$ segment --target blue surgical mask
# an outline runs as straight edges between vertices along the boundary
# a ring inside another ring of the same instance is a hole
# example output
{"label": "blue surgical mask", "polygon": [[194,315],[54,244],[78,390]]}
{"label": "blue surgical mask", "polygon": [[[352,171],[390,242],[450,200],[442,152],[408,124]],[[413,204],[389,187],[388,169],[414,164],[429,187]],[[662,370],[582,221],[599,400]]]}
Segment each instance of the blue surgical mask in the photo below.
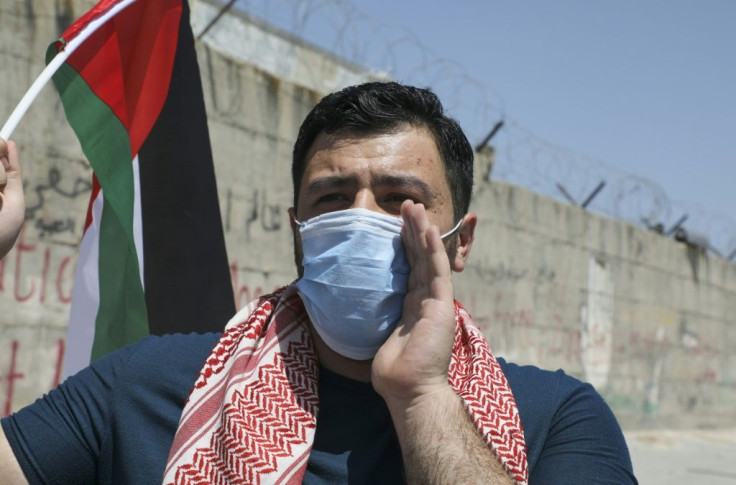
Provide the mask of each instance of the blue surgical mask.
{"label": "blue surgical mask", "polygon": [[[303,276],[297,281],[296,286],[315,329],[326,344],[338,354],[357,360],[371,359],[394,330],[401,316],[403,300],[407,291],[410,269],[401,240],[400,234],[403,223],[401,219],[364,209],[350,209],[323,214],[303,222],[298,221],[303,253]],[[459,227],[459,223],[453,230],[441,237],[446,237]]]}

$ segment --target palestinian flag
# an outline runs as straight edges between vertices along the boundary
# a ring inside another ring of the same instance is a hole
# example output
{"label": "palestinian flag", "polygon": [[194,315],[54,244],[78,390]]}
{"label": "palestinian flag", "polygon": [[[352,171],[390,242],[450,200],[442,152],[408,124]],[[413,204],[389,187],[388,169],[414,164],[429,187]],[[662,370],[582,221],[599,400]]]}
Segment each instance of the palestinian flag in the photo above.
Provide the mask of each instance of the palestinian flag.
{"label": "palestinian flag", "polygon": [[48,49],[47,64],[55,55],[69,56],[53,78],[69,121],[93,169],[93,189],[81,245],[73,293],[64,373],[68,376],[115,349],[149,334],[200,331],[220,331],[235,311],[200,79],[186,0],[103,0],[75,23]]}

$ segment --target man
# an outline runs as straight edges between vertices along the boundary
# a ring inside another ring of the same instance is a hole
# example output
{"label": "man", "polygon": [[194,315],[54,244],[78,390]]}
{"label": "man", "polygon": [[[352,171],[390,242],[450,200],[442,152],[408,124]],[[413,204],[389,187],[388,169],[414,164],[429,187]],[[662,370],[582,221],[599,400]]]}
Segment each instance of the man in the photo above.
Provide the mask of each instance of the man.
{"label": "man", "polygon": [[102,359],[33,405],[2,421],[0,444],[0,483],[73,483],[162,483],[222,483],[472,483],[505,484],[636,483],[624,439],[612,413],[592,387],[562,374],[497,361],[467,313],[453,298],[451,271],[462,272],[472,246],[477,217],[468,211],[472,186],[472,149],[457,123],[443,115],[439,100],[431,92],[393,83],[368,83],[328,95],[309,113],[300,130],[293,156],[294,207],[290,211],[299,281],[251,304],[232,319],[223,334],[151,337]]}
{"label": "man", "polygon": [[24,218],[24,198],[17,149],[14,143],[0,139],[0,260],[4,257],[12,247],[19,234]]}

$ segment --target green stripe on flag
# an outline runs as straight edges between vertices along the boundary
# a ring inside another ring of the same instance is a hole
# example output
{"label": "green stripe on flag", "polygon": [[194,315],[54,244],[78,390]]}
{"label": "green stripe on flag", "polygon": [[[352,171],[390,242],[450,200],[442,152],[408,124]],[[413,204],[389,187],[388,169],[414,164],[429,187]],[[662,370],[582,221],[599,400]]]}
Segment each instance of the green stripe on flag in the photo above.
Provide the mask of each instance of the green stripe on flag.
{"label": "green stripe on flag", "polygon": [[91,359],[95,360],[127,344],[132,343],[149,334],[145,301],[135,249],[125,238],[126,231],[109,203],[103,187],[104,205],[100,228],[99,255],[100,306],[96,317],[95,334]]}
{"label": "green stripe on flag", "polygon": [[[132,343],[149,334],[145,302],[133,234],[134,185],[132,159],[128,134],[125,128],[109,107],[97,97],[85,80],[68,64],[64,64],[53,78],[61,97],[68,120],[80,140],[82,148],[98,178],[103,191],[104,202],[102,218],[100,223],[99,270],[100,304],[96,318],[95,335],[92,353],[92,361],[128,343]],[[47,62],[54,49],[53,44],[47,55]]]}

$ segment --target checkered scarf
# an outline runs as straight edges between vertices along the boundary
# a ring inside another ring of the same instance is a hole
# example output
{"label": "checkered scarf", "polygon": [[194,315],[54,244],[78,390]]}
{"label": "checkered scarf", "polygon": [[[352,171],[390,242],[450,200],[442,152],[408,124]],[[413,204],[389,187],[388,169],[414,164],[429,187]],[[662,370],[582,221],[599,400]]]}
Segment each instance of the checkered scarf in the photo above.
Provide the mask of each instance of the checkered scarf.
{"label": "checkered scarf", "polygon": [[[204,365],[185,405],[167,463],[163,484],[300,484],[303,478],[314,437],[318,407],[318,363],[302,302],[292,285],[252,302],[232,318]],[[459,396],[481,436],[512,478],[519,484],[527,485],[528,475],[525,442],[516,404],[506,379],[483,336],[461,305],[456,302],[456,332],[448,379],[452,387]]]}

